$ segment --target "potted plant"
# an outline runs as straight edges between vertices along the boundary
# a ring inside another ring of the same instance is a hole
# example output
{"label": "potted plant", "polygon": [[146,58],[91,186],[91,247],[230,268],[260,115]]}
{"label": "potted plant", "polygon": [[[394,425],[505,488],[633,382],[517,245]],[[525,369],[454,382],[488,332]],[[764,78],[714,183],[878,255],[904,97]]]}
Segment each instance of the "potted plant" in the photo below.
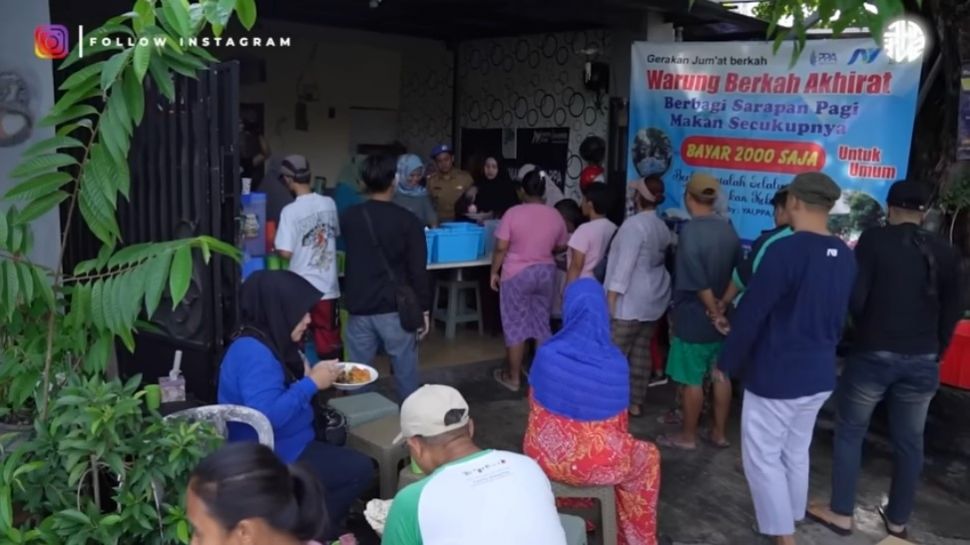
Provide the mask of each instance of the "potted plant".
{"label": "potted plant", "polygon": [[[82,544],[87,543],[188,543],[189,534],[180,499],[189,469],[212,447],[213,432],[200,424],[166,423],[158,413],[145,411],[138,379],[126,383],[106,377],[107,362],[117,340],[133,351],[137,329],[145,327],[165,296],[177,306],[188,291],[195,252],[208,262],[214,253],[239,259],[239,252],[229,244],[206,236],[123,246],[116,217],[118,199],[127,199],[130,178],[127,157],[131,137],[143,114],[146,78],[171,100],[174,96],[173,73],[191,77],[215,59],[201,48],[181,45],[204,31],[220,34],[234,13],[246,29],[255,24],[255,0],[137,0],[130,12],[114,18],[88,34],[88,38],[113,38],[87,47],[82,60],[76,48],[59,66],[75,68],[60,87],[61,96],[40,124],[57,127],[56,135],[34,144],[22,154],[21,163],[9,174],[19,182],[3,198],[16,203],[0,216],[0,363],[0,434],[14,430],[19,438],[0,437],[0,543]],[[76,215],[101,243],[97,256],[66,272],[60,263],[52,270],[31,262],[28,254],[33,244],[30,222],[60,205],[66,214],[60,248],[61,257]]]}

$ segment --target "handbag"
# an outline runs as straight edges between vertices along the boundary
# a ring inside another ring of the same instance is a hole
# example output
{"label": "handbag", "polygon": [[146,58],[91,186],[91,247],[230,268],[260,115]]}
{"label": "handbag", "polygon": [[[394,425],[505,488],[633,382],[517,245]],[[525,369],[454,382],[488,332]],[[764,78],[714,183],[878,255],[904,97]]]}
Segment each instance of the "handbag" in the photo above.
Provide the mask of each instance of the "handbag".
{"label": "handbag", "polygon": [[415,290],[410,286],[399,282],[389,263],[377,237],[369,214],[365,207],[361,207],[370,236],[385,269],[395,289],[395,303],[402,329],[411,333],[416,332],[424,326],[424,312],[419,302]]}
{"label": "handbag", "polygon": [[605,248],[603,256],[595,266],[593,270],[594,278],[602,284],[606,282],[605,281],[607,271],[608,259],[613,242],[620,229],[618,227],[614,232]]}

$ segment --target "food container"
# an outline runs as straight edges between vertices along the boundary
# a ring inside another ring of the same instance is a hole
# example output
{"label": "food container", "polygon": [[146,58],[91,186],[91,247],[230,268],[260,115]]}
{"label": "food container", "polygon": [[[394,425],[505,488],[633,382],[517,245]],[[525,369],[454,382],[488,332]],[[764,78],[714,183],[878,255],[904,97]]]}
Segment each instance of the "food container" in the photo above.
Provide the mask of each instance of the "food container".
{"label": "food container", "polygon": [[436,258],[435,251],[436,253],[436,231],[426,229],[425,234],[426,234],[427,254],[427,263],[434,263]]}
{"label": "food container", "polygon": [[444,228],[436,230],[436,238],[435,263],[448,263],[474,261],[479,258],[482,247],[485,229],[479,226],[471,224],[464,224],[468,227],[456,228]]}
{"label": "food container", "polygon": [[334,388],[344,391],[353,391],[358,390],[375,382],[379,375],[378,371],[374,368],[368,365],[357,363],[342,363],[338,364],[341,368],[341,372],[353,367],[362,368],[368,372],[370,376],[368,381],[357,383],[350,383],[334,382]]}

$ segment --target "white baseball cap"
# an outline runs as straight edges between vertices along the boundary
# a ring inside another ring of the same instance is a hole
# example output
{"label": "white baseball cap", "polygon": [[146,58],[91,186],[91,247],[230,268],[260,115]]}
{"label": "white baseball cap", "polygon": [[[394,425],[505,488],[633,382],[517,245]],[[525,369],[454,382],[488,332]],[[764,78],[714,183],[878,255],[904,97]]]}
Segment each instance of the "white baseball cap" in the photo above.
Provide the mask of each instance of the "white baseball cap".
{"label": "white baseball cap", "polygon": [[395,443],[400,443],[409,438],[417,436],[428,437],[434,437],[466,426],[470,420],[468,404],[459,391],[452,387],[443,385],[424,385],[408,397],[401,406],[400,418],[401,432],[395,439]]}

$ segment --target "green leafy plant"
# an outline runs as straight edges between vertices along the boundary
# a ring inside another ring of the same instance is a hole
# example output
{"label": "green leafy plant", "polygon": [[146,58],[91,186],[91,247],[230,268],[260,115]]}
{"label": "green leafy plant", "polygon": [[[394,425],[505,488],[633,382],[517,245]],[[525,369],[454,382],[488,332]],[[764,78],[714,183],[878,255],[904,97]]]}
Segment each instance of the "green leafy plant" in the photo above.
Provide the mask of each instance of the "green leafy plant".
{"label": "green leafy plant", "polygon": [[[905,12],[905,3],[901,0],[764,0],[757,5],[754,12],[756,16],[769,22],[768,37],[773,38],[776,52],[785,39],[794,39],[792,63],[796,61],[804,49],[809,29],[813,26],[830,29],[833,37],[838,37],[846,30],[852,28],[868,28],[874,39],[879,43],[886,24]],[[781,21],[788,18],[792,21],[790,27],[782,25]],[[812,16],[816,17],[814,26],[809,20]],[[867,5],[876,7],[876,11],[870,11]],[[917,0],[916,4],[921,5],[921,0]]]}
{"label": "green leafy plant", "polygon": [[954,236],[958,219],[962,213],[970,209],[970,175],[965,175],[950,184],[943,192],[940,199],[940,205],[944,212],[950,215],[951,219],[949,230],[949,237],[951,245],[954,241]]}
{"label": "green leafy plant", "polygon": [[[204,427],[167,423],[144,409],[136,380],[126,384],[106,378],[106,367],[117,341],[134,351],[135,337],[162,304],[178,306],[189,289],[196,254],[207,263],[216,254],[239,260],[237,248],[208,236],[126,246],[116,217],[120,201],[129,197],[130,177],[127,158],[132,136],[145,113],[145,86],[149,81],[169,100],[175,99],[174,75],[193,77],[215,59],[188,39],[206,32],[220,35],[234,14],[245,28],[251,28],[256,18],[255,0],[136,0],[131,11],[111,19],[88,34],[83,59],[77,47],[58,67],[73,70],[59,87],[60,97],[39,125],[57,127],[55,135],[29,146],[9,176],[19,182],[3,197],[12,204],[0,219],[0,423],[31,424],[29,437],[0,452],[0,543],[188,543],[188,530],[178,497],[188,471],[204,453],[213,435]],[[57,264],[52,270],[34,263],[28,258],[35,243],[30,222],[59,207],[65,215]],[[101,244],[96,257],[66,271],[62,264],[72,225],[77,215]]]}

